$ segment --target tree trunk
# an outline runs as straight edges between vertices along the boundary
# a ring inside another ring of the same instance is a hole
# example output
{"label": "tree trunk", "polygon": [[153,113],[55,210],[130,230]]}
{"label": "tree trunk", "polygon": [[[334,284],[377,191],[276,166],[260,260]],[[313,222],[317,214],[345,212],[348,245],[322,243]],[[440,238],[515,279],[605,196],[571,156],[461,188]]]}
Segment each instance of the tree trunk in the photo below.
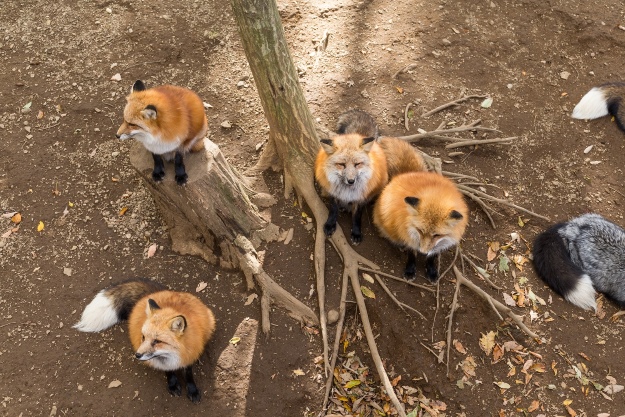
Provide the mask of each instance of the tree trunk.
{"label": "tree trunk", "polygon": [[135,143],[131,150],[130,159],[132,164],[145,180],[159,210],[169,227],[173,250],[183,254],[197,255],[212,263],[217,263],[226,268],[239,268],[244,272],[249,291],[258,283],[261,290],[262,322],[263,332],[268,333],[270,328],[269,311],[271,303],[275,303],[287,309],[292,317],[309,324],[319,324],[314,312],[283,289],[265,273],[256,253],[256,247],[263,241],[276,240],[279,234],[278,227],[262,219],[252,201],[256,195],[247,186],[242,176],[230,166],[214,143],[205,138],[205,150],[185,156],[186,171],[189,177],[186,185],[181,187],[174,180],[173,166],[167,163],[165,180],[156,184],[151,177],[153,162],[151,155],[140,143]]}

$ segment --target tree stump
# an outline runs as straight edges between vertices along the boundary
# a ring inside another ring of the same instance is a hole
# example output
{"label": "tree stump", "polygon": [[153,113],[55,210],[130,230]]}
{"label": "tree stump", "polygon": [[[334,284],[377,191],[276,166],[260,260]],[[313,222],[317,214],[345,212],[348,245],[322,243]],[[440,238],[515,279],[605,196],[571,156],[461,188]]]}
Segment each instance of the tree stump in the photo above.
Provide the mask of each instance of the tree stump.
{"label": "tree stump", "polygon": [[287,309],[290,315],[301,322],[317,325],[319,321],[314,312],[273,281],[264,271],[255,249],[262,242],[276,240],[279,234],[279,227],[263,219],[253,201],[257,197],[262,197],[249,188],[244,178],[229,165],[218,146],[208,139],[204,139],[205,150],[185,156],[185,163],[188,180],[186,186],[179,186],[174,179],[173,164],[165,164],[166,176],[162,182],[156,184],[152,179],[153,160],[150,153],[138,142],[133,145],[130,152],[130,162],[145,181],[159,211],[167,223],[172,241],[172,250],[184,255],[195,255],[224,268],[240,268],[245,274],[248,290],[254,288],[256,282],[261,288],[262,327],[265,334],[270,330],[269,313],[271,304],[275,303]]}

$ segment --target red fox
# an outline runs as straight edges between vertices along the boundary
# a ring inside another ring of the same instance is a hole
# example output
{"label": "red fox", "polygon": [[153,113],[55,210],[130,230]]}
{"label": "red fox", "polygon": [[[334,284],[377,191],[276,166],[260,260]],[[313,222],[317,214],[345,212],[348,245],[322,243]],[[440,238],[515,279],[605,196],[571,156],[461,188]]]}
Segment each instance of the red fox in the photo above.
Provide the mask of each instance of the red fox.
{"label": "red fox", "polygon": [[188,396],[194,404],[200,401],[201,395],[193,379],[192,366],[199,358],[215,329],[215,319],[212,311],[196,297],[188,293],[168,291],[165,286],[147,279],[129,280],[100,291],[86,307],[79,322],[72,327],[84,332],[98,332],[128,318],[129,337],[137,359],[154,368],[166,372],[168,389],[172,395],[181,396],[181,387],[175,372],[183,368]]}
{"label": "red fox", "polygon": [[621,107],[621,102],[625,94],[625,82],[615,82],[604,84],[593,88],[586,94],[582,98],[573,110],[572,117],[578,119],[594,119],[605,116],[609,114],[613,116],[619,128],[625,132],[625,108]]}
{"label": "red fox", "polygon": [[180,185],[186,184],[187,175],[183,161],[183,153],[199,151],[204,147],[203,141],[208,129],[208,124],[202,100],[192,91],[185,88],[169,85],[165,85],[147,89],[143,81],[137,80],[133,85],[124,110],[124,120],[117,132],[116,137],[123,140],[133,138],[139,141],[152,153],[154,161],[154,169],[151,177],[157,182],[162,180],[165,176],[163,155],[168,161],[174,159],[176,182]]}
{"label": "red fox", "polygon": [[342,114],[339,118],[337,130],[338,135],[330,139],[321,139],[321,146],[315,162],[315,176],[322,190],[331,196],[331,203],[329,215],[324,227],[325,235],[330,237],[336,229],[339,206],[351,206],[352,212],[352,222],[351,239],[354,244],[359,244],[362,240],[361,224],[362,212],[367,203],[379,194],[388,181],[386,158],[382,149],[376,141],[378,133],[376,124],[372,117],[363,111],[352,110]]}
{"label": "red fox", "polygon": [[468,222],[468,208],[460,192],[452,181],[439,174],[427,172],[397,174],[383,190],[374,207],[374,223],[384,237],[409,250],[409,255],[404,274],[406,279],[411,280],[416,277],[416,252],[426,254],[426,276],[432,282],[438,281],[438,257],[441,252],[458,244],[464,233]]}

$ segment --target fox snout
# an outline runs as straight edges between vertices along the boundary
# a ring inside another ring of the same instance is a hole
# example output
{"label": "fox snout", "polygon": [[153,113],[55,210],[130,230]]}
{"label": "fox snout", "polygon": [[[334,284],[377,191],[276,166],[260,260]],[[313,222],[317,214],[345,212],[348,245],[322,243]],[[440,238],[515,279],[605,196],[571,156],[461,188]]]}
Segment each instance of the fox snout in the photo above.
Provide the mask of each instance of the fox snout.
{"label": "fox snout", "polygon": [[142,352],[136,352],[135,354],[135,358],[141,361],[144,361],[152,359],[154,356],[154,352],[140,353]]}

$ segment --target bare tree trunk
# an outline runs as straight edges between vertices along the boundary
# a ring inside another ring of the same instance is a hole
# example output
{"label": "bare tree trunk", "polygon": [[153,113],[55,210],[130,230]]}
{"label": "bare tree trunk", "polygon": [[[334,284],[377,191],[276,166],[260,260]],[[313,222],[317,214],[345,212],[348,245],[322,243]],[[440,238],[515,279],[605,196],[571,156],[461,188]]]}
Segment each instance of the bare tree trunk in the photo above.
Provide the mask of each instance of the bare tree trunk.
{"label": "bare tree trunk", "polygon": [[[167,172],[165,180],[157,184],[151,178],[153,163],[150,153],[140,144],[136,143],[131,150],[131,163],[144,178],[159,210],[169,227],[173,250],[183,254],[197,255],[212,263],[218,263],[225,268],[240,268],[246,276],[248,289],[255,287],[255,282],[261,289],[262,329],[267,334],[270,328],[269,313],[271,304],[275,303],[287,309],[292,317],[309,324],[318,324],[318,319],[313,311],[282,288],[265,273],[259,260],[255,249],[263,240],[270,241],[278,236],[278,227],[262,219],[250,198],[253,193],[246,185],[244,179],[227,163],[216,144],[205,138],[205,150],[185,157],[186,170],[189,176],[186,186],[182,187],[175,183],[173,172]],[[172,170],[168,164],[165,169]]]}
{"label": "bare tree trunk", "polygon": [[[287,185],[291,184],[310,207],[316,220],[317,231],[314,257],[324,349],[324,358],[326,371],[332,379],[332,368],[329,364],[326,320],[324,302],[325,237],[322,230],[328,214],[327,208],[320,199],[314,187],[313,164],[319,145],[314,123],[300,86],[297,72],[289,53],[275,0],[232,0],[233,10],[239,29],[243,45],[270,129],[270,140],[274,144],[265,149],[275,149],[283,165]],[[366,318],[366,307],[361,295],[358,274],[358,262],[366,263],[373,267],[378,268],[352,250],[339,226],[331,239],[345,264],[345,272],[349,277],[361,311],[361,317]],[[400,417],[405,417],[405,412],[396,395],[382,364],[372,332],[368,331],[366,336],[376,368],[390,398]],[[263,154],[262,161],[274,161],[272,155]],[[335,363],[338,352],[334,352],[333,363]]]}

